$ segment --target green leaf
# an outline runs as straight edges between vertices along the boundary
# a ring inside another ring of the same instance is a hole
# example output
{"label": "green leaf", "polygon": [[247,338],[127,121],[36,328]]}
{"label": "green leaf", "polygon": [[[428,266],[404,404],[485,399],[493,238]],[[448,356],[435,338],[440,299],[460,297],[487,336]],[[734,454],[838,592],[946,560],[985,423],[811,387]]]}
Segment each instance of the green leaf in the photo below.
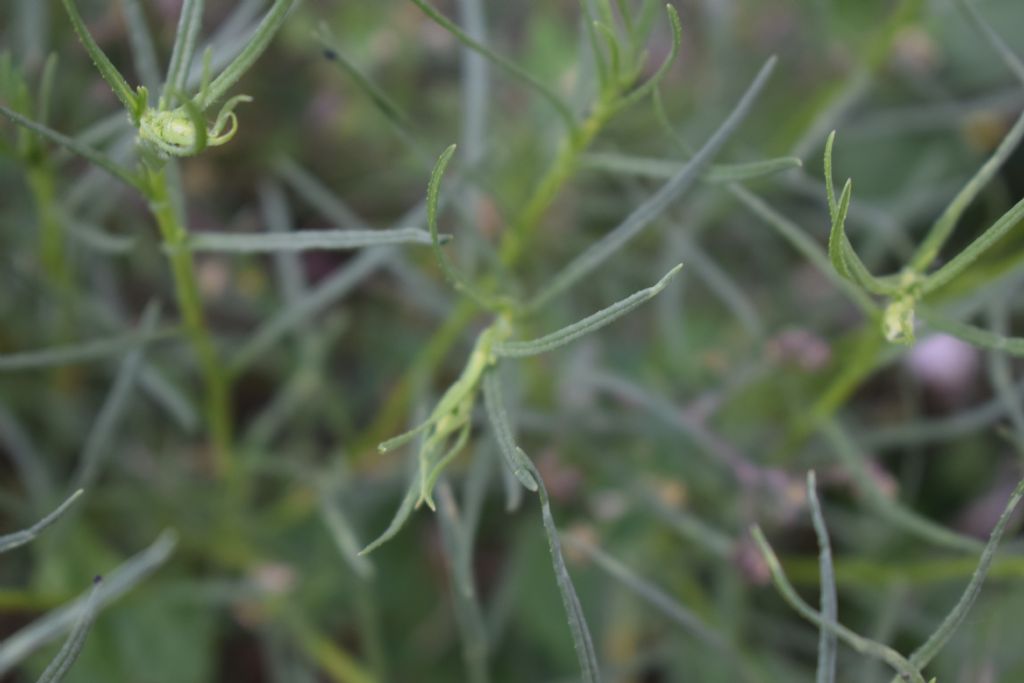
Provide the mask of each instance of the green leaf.
{"label": "green leaf", "polygon": [[229,362],[229,371],[234,374],[239,373],[281,339],[346,295],[366,279],[375,273],[391,256],[390,250],[385,248],[364,252],[339,268],[315,287],[306,292],[293,304],[279,311],[263,322],[256,330],[232,355]]}
{"label": "green leaf", "polygon": [[154,302],[146,307],[141,317],[137,334],[137,344],[124,357],[119,366],[115,380],[97,415],[92,424],[80,457],[75,480],[79,488],[90,488],[94,482],[103,461],[108,457],[111,450],[111,443],[129,407],[133,391],[138,381],[143,362],[144,340],[154,334],[159,320],[160,306]]}
{"label": "green leaf", "polygon": [[534,492],[538,491],[538,485],[529,468],[523,465],[530,460],[527,455],[516,445],[507,411],[504,404],[502,387],[498,368],[494,367],[485,373],[483,379],[483,389],[486,411],[501,453],[508,468],[519,482],[528,490]]}
{"label": "green leaf", "polygon": [[151,343],[177,334],[176,330],[163,330],[154,332],[147,336],[140,336],[137,332],[68,345],[4,355],[0,355],[0,371],[19,371],[75,364],[119,354],[132,349],[141,343]]}
{"label": "green leaf", "polygon": [[558,530],[551,512],[548,494],[542,478],[533,464],[519,448],[516,457],[519,461],[515,468],[524,468],[537,484],[541,503],[542,519],[556,580],[568,620],[581,670],[581,682],[586,683],[599,683],[601,679],[598,661],[587,622],[564,560]]}
{"label": "green leaf", "polygon": [[727,185],[727,190],[753,213],[774,229],[839,289],[843,292],[867,315],[874,316],[878,314],[878,309],[873,300],[857,285],[844,277],[834,269],[828,256],[815,241],[808,236],[796,223],[781,214],[760,197],[740,185]]}
{"label": "green leaf", "polygon": [[[568,545],[584,553],[602,570],[663,615],[702,642],[731,658],[743,657],[732,644],[716,629],[705,622],[700,615],[688,608],[663,589],[639,575],[629,567],[597,546],[571,534],[566,537]],[[736,661],[737,665],[742,667],[743,663]]]}
{"label": "green leaf", "polygon": [[[939,217],[911,259],[908,267],[916,272],[923,272],[935,260],[953,232],[959,219],[983,189],[992,179],[1017,147],[1024,135],[1024,113],[1022,113],[989,158],[954,198]],[[1024,84],[1024,64],[966,0],[959,0],[958,4],[967,14],[975,28]]]}
{"label": "green leaf", "polygon": [[456,145],[452,144],[440,156],[431,174],[428,185],[427,200],[427,214],[429,230],[435,258],[446,278],[456,290],[467,295],[479,305],[485,309],[494,311],[499,310],[507,306],[503,301],[485,294],[470,283],[468,279],[456,270],[450,262],[441,247],[441,240],[438,233],[437,218],[440,184],[443,174],[456,150]]}
{"label": "green leaf", "polygon": [[[831,544],[817,494],[815,473],[811,470],[807,475],[807,486],[808,504],[819,547],[820,585],[820,609],[824,621],[837,622],[838,618],[836,590]],[[836,655],[836,634],[823,626],[820,630],[816,679],[816,683],[835,683]]]}
{"label": "green leaf", "polygon": [[632,91],[628,93],[615,103],[616,109],[622,109],[630,106],[651,94],[662,81],[677,58],[682,43],[682,28],[678,13],[671,3],[665,5],[672,33],[672,41],[670,51],[653,75],[648,80]]}
{"label": "green leaf", "polygon": [[319,504],[320,515],[342,557],[356,575],[365,579],[372,578],[375,572],[372,562],[359,552],[359,544],[352,526],[342,509],[332,497],[327,490],[320,495]]}
{"label": "green leaf", "polygon": [[353,79],[358,87],[366,94],[381,113],[393,124],[401,130],[408,132],[412,125],[408,118],[394,101],[378,86],[349,60],[338,46],[338,42],[325,22],[319,22],[316,32],[316,36],[327,58],[336,63]]}
{"label": "green leaf", "polygon": [[359,552],[359,556],[364,556],[378,548],[398,534],[410,517],[421,494],[421,480],[419,468],[416,468],[415,473],[399,506],[385,531],[373,541]]}
{"label": "green leaf", "polygon": [[919,670],[910,661],[888,646],[863,637],[835,621],[826,619],[803,600],[786,577],[779,560],[758,525],[751,528],[751,533],[767,565],[777,589],[787,603],[797,611],[800,615],[820,628],[827,629],[852,648],[858,652],[885,662],[898,672],[904,681],[910,681],[914,683],[926,683]]}
{"label": "green leaf", "polygon": [[83,609],[82,614],[65,643],[38,680],[37,683],[58,683],[63,680],[68,671],[79,655],[95,617],[98,590],[102,582],[101,576],[97,576],[94,580],[92,590]]}
{"label": "green leaf", "polygon": [[510,60],[496,53],[485,45],[475,40],[453,22],[424,0],[412,0],[430,19],[449,32],[463,45],[479,53],[496,65],[535,90],[540,95],[551,104],[570,131],[574,131],[576,127],[575,117],[570,109],[555,92]]}
{"label": "green leaf", "polygon": [[864,458],[846,431],[837,420],[824,420],[821,426],[821,433],[826,437],[856,483],[859,491],[867,500],[879,515],[895,526],[915,536],[935,545],[962,552],[975,553],[983,547],[979,541],[942,526],[888,497],[880,488],[878,484],[865,465]]}
{"label": "green leaf", "polygon": [[1006,65],[1014,74],[1020,82],[1024,84],[1024,62],[1018,57],[980,14],[971,0],[957,0],[957,3],[966,14],[971,22],[1003,60]]}
{"label": "green leaf", "polygon": [[272,6],[238,55],[234,59],[205,89],[196,96],[195,102],[199,109],[204,111],[217,101],[221,99],[232,86],[244,75],[265,50],[274,36],[283,24],[289,11],[297,0],[276,0]]}
{"label": "green leaf", "polygon": [[161,85],[156,49],[152,34],[146,21],[145,14],[140,0],[124,0],[122,7],[132,52],[135,69],[147,91],[157,93]]}
{"label": "green leaf", "polygon": [[[248,234],[226,233],[198,233],[191,235],[187,243],[187,248],[195,252],[265,253],[295,252],[317,250],[346,250],[402,244],[414,244],[427,245],[432,243],[430,232],[415,228],[398,228],[375,230],[303,230],[285,233],[256,233]],[[439,241],[443,243],[451,240],[451,235],[441,235]]]}
{"label": "green leaf", "polygon": [[74,0],[61,0],[77,35],[100,73],[131,117],[133,124],[137,126],[142,113],[138,96],[91,36],[78,10]]}
{"label": "green leaf", "polygon": [[[670,179],[686,165],[674,160],[631,156],[614,153],[591,153],[581,157],[581,165],[585,168],[628,174],[653,179]],[[758,161],[709,165],[701,177],[702,181],[714,184],[722,184],[754,180],[802,166],[801,160],[794,157],[778,157]]]}
{"label": "green leaf", "polygon": [[1018,227],[1024,219],[1024,199],[1021,199],[983,233],[948,263],[924,279],[920,286],[920,295],[922,296],[947,284],[964,270],[980,256],[1011,230]]}
{"label": "green leaf", "polygon": [[917,668],[924,667],[934,658],[963,622],[978,596],[994,559],[997,548],[1012,514],[1024,495],[1024,480],[1020,480],[989,537],[971,579],[957,603],[932,635],[910,656],[910,663]]}
{"label": "green leaf", "polygon": [[[33,652],[59,637],[65,631],[72,628],[86,610],[89,598],[80,598],[74,602],[50,612],[5,638],[0,644],[0,676],[4,675]],[[177,535],[166,530],[149,547],[127,560],[106,576],[95,596],[97,611],[111,603],[140,583],[168,560],[177,543]]]}
{"label": "green leaf", "polygon": [[184,0],[181,7],[175,38],[164,87],[160,103],[162,108],[171,108],[174,104],[171,98],[180,96],[186,89],[188,73],[194,57],[199,30],[201,26],[204,7],[204,0]]}
{"label": "green leaf", "polygon": [[931,328],[951,335],[976,346],[997,351],[1003,351],[1015,356],[1024,356],[1024,337],[1009,337],[972,325],[949,319],[926,307],[920,307],[916,310],[920,316]]}
{"label": "green leaf", "polygon": [[695,183],[707,165],[745,119],[772,72],[776,63],[774,56],[767,61],[732,111],[722,124],[705,144],[676,175],[632,212],[626,219],[604,237],[589,247],[574,259],[540,291],[527,306],[527,310],[536,310],[556,296],[578,282],[626,245]]}
{"label": "green leaf", "polygon": [[73,493],[53,511],[28,528],[11,534],[0,536],[0,553],[6,552],[30,542],[36,538],[41,532],[59,520],[83,493],[84,489],[78,489]]}
{"label": "green leaf", "polygon": [[25,117],[18,113],[0,104],[0,113],[16,124],[39,134],[45,138],[83,157],[130,186],[141,189],[142,183],[134,174],[101,152],[81,143],[50,128]]}
{"label": "green leaf", "polygon": [[540,354],[558,348],[607,325],[630,312],[655,296],[663,290],[682,267],[680,263],[654,285],[639,291],[620,301],[573,324],[534,340],[505,342],[497,344],[493,350],[497,357],[522,357]]}
{"label": "green leaf", "polygon": [[827,138],[824,157],[825,181],[831,224],[828,242],[828,252],[833,268],[842,276],[853,281],[865,290],[876,294],[891,295],[899,292],[899,286],[890,280],[875,277],[868,270],[854,250],[845,231],[845,224],[852,196],[852,180],[847,180],[838,201],[836,200],[832,173],[832,150],[836,134],[834,130]]}
{"label": "green leaf", "polygon": [[436,508],[433,498],[433,490],[443,470],[464,448],[468,442],[470,433],[471,423],[467,422],[465,426],[460,430],[453,445],[439,458],[434,462],[421,461],[426,463],[426,469],[422,479],[420,495],[418,502],[424,502],[433,512]]}

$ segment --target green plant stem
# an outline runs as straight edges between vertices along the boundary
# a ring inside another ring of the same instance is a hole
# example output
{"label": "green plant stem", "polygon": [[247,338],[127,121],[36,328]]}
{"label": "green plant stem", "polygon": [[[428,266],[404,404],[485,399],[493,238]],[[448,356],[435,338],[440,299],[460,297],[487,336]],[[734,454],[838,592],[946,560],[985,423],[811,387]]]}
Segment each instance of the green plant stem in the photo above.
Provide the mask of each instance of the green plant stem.
{"label": "green plant stem", "polygon": [[[574,132],[568,132],[559,147],[559,151],[514,222],[504,234],[498,250],[500,260],[506,268],[513,268],[523,256],[544,215],[579,165],[583,154],[605,125],[613,112],[610,103],[615,99],[608,94],[597,102],[589,115]],[[361,460],[365,458],[377,459],[376,445],[399,429],[413,393],[413,388],[424,373],[436,367],[455,343],[459,340],[478,308],[472,299],[462,297],[441,328],[436,331],[391,393],[374,422],[357,442],[356,457]],[[484,292],[494,287],[493,277],[484,283]]]}
{"label": "green plant stem", "polygon": [[573,175],[579,164],[581,156],[605,125],[613,112],[609,97],[605,96],[598,100],[589,116],[581,123],[577,130],[566,136],[559,147],[559,151],[548,170],[538,183],[531,197],[515,221],[505,233],[499,249],[500,262],[507,268],[512,268],[519,260],[539,227],[541,220],[564,186]]}
{"label": "green plant stem", "polygon": [[187,246],[188,233],[172,203],[165,168],[146,168],[144,191],[159,229],[171,267],[177,301],[184,324],[186,334],[192,346],[198,362],[204,386],[204,415],[213,449],[214,463],[218,476],[229,477],[232,467],[232,416],[228,378],[214,344],[204,317],[192,253]]}

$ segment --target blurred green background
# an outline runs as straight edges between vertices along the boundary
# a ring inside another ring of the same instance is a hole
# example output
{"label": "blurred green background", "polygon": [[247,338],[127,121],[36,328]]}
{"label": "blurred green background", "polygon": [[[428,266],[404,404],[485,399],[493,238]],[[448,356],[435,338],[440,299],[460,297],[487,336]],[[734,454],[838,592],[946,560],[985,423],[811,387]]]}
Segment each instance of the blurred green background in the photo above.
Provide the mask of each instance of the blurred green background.
{"label": "blurred green background", "polygon": [[[177,333],[172,284],[154,225],[138,195],[48,143],[43,166],[10,153],[0,157],[0,355],[130,333],[147,302],[160,301],[166,336],[150,344],[116,415],[104,410],[124,373],[124,353],[84,363],[0,372],[0,522],[6,531],[26,527],[63,499],[87,450],[101,445],[99,477],[72,511],[39,539],[0,561],[0,681],[34,681],[59,646],[57,634],[25,660],[11,653],[29,627],[80,595],[94,574],[144,571],[124,596],[103,608],[68,681],[152,683],[470,680],[465,644],[484,641],[490,681],[577,681],[577,664],[534,496],[510,511],[496,447],[481,412],[469,446],[445,474],[441,513],[419,510],[397,537],[363,560],[351,554],[385,529],[403,493],[410,453],[377,454],[375,443],[414,425],[459,372],[484,315],[475,316],[434,359],[422,355],[458,303],[426,247],[307,254],[291,260],[255,255],[197,255],[198,276],[207,316],[225,360],[245,364],[232,387],[238,461],[247,483],[242,504],[214,477],[192,352]],[[530,319],[528,337],[557,329],[651,284],[680,261],[683,273],[653,302],[568,349],[508,364],[520,441],[546,480],[570,567],[608,681],[811,681],[818,637],[774,592],[747,528],[760,522],[802,595],[817,605],[817,549],[803,489],[805,471],[815,468],[835,550],[841,623],[908,653],[933,631],[967,584],[978,558],[915,532],[921,519],[984,541],[1018,478],[1023,427],[1019,362],[924,332],[914,347],[864,347],[864,318],[819,270],[722,184],[702,181],[581,285]],[[492,65],[480,74],[458,42],[409,1],[304,1],[235,92],[251,94],[233,142],[180,163],[190,231],[256,232],[272,229],[409,225],[408,212],[423,201],[431,167],[447,144],[460,142],[452,205],[442,213],[442,230],[456,235],[449,252],[464,270],[482,276],[495,270],[495,245],[530,197],[566,132],[548,102]],[[745,184],[815,244],[825,245],[829,224],[820,166],[825,137],[836,128],[836,181],[854,178],[849,237],[874,273],[898,270],[931,223],[1002,138],[1024,106],[1024,88],[950,0],[695,0],[674,2],[683,23],[683,48],[660,88],[665,113],[682,140],[697,149],[718,126],[771,54],[780,59],[770,82],[717,163],[797,156],[804,166]],[[667,135],[649,98],[615,115],[554,199],[519,265],[502,280],[512,291],[535,292],[656,190],[664,180],[601,162],[630,156],[679,164],[689,156]],[[49,125],[70,135],[100,128],[94,143],[116,155],[129,153],[133,132],[55,2],[7,0],[0,5],[0,45],[34,92],[47,54],[58,55]],[[579,4],[573,0],[445,1],[435,7],[462,25],[478,10],[486,42],[586,113],[594,77]],[[943,683],[1024,680],[1017,621],[1024,602],[1021,555],[1005,551],[963,627],[926,672]],[[1021,232],[1018,228],[961,279],[943,301],[981,326],[1020,330]],[[1024,152],[1017,151],[970,208],[943,256],[953,255],[1024,195]],[[122,2],[78,0],[93,36],[133,84],[138,80]],[[202,37],[236,44],[268,2],[207,0]],[[1019,56],[1024,54],[1024,3],[986,0],[977,8]],[[174,37],[179,1],[140,2],[164,64]],[[891,671],[841,646],[838,681],[887,681]],[[649,76],[672,47],[668,20],[656,5],[646,43]],[[61,226],[63,250],[47,262],[39,231],[49,209]],[[834,414],[844,438],[823,438],[813,422]],[[39,167],[53,183],[45,207],[30,174]],[[385,108],[342,64],[351,64],[388,99]],[[466,596],[460,566],[471,567],[475,597]],[[321,23],[334,35],[328,50],[319,37]]]}

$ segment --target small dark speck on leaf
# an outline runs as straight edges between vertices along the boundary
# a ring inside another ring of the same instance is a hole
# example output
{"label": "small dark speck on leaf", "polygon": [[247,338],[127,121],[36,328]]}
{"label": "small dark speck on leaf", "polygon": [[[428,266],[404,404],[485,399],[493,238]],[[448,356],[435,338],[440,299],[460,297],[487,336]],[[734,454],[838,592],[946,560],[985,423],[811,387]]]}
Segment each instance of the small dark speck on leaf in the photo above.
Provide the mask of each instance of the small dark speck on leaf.
{"label": "small dark speck on leaf", "polygon": [[323,56],[327,59],[333,61],[338,59],[338,53],[334,50],[326,47],[323,51]]}

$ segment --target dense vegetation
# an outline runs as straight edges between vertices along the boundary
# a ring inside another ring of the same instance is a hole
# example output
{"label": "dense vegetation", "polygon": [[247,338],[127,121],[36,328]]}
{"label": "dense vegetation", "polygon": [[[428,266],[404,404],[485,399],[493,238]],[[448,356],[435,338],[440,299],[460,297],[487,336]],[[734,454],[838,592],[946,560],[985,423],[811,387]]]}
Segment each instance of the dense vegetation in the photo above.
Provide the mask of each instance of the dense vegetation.
{"label": "dense vegetation", "polygon": [[1024,606],[1019,534],[1024,424],[1020,290],[1024,274],[1024,6],[1017,0],[685,0],[437,1],[9,0],[0,5],[0,518],[0,681],[130,681],[134,683],[377,681],[1024,681],[1016,618]]}

